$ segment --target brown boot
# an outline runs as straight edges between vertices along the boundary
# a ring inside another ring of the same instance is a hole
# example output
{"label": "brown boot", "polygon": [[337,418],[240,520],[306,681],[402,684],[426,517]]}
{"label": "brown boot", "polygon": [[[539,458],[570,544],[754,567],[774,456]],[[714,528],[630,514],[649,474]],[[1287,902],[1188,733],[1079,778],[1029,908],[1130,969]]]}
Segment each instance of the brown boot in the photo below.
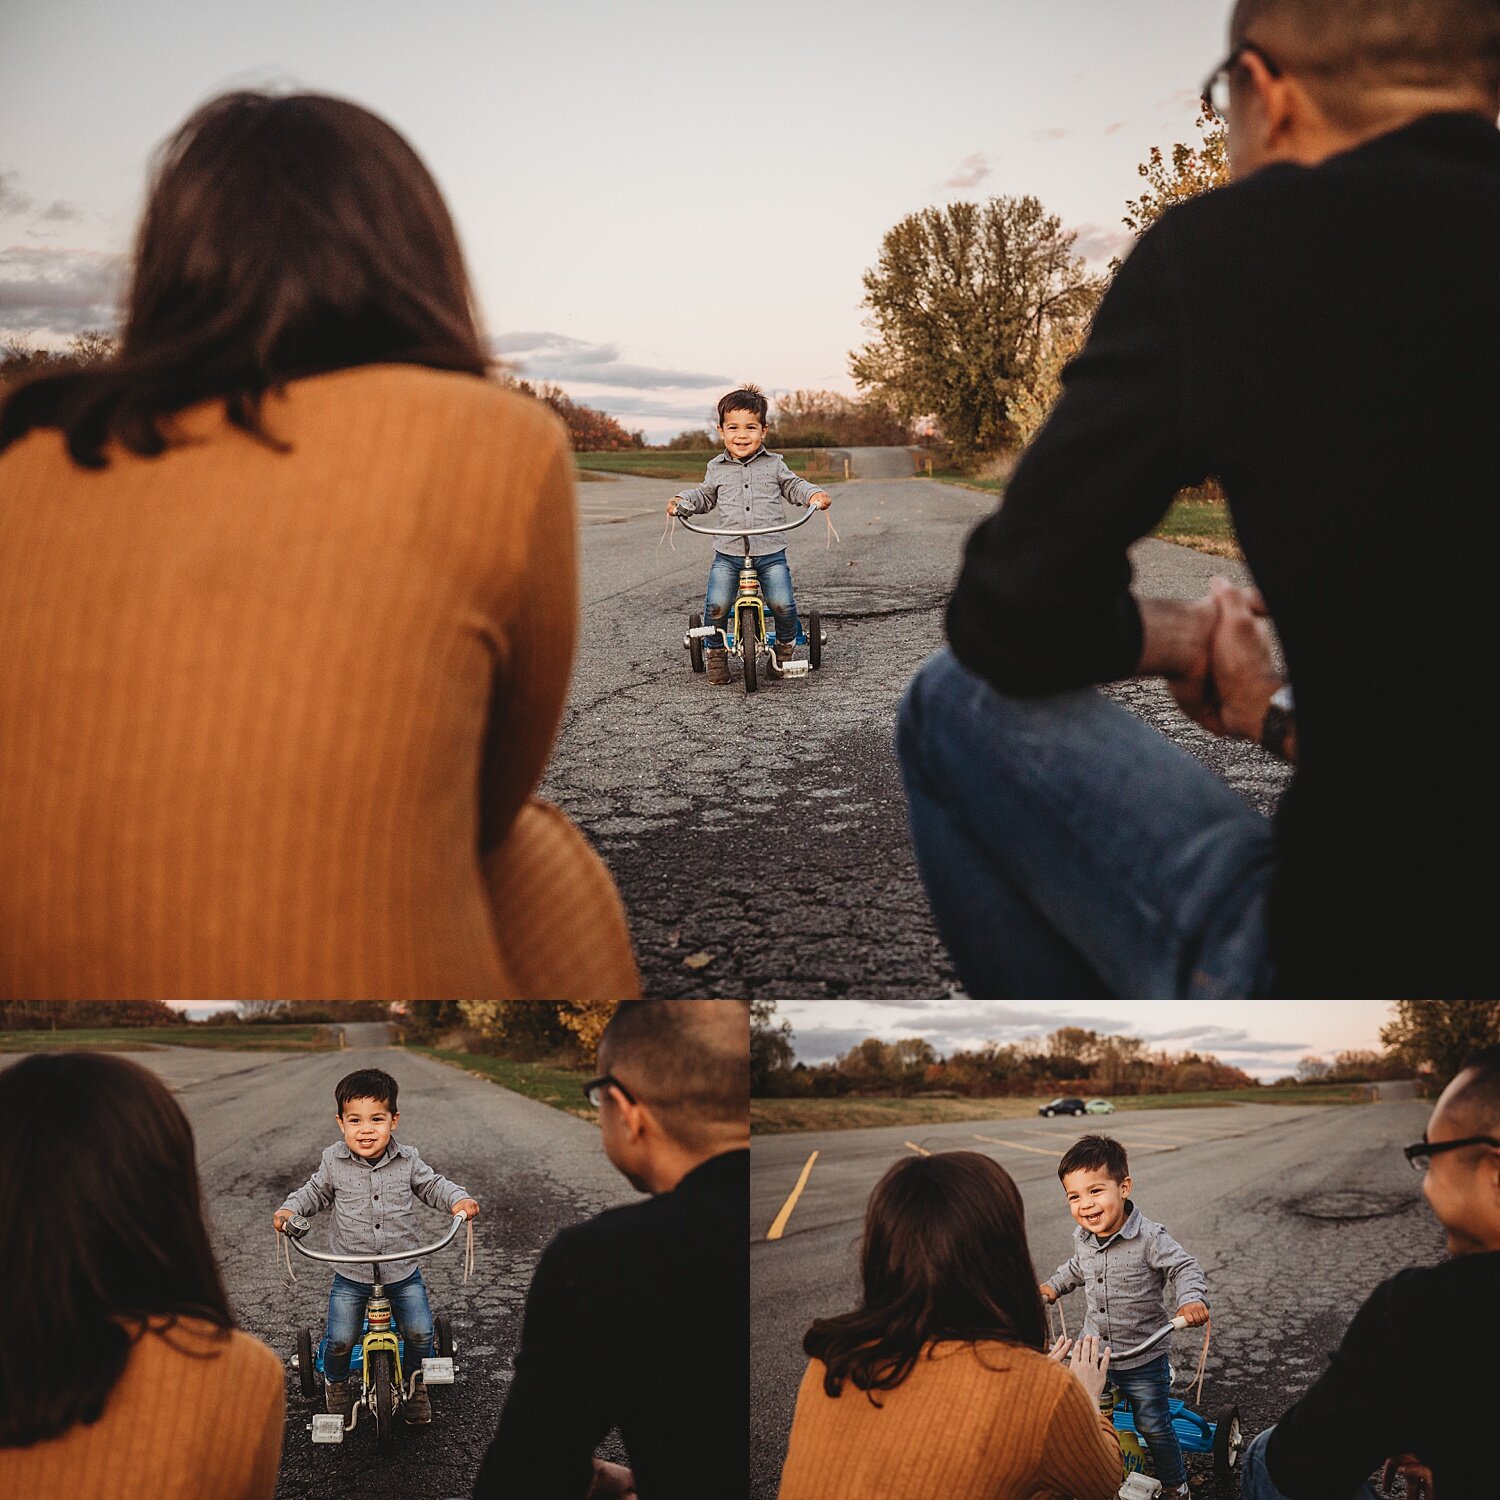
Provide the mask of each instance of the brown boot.
{"label": "brown boot", "polygon": [[347,1423],[353,1404],[353,1395],[349,1378],[339,1381],[325,1380],[325,1408],[328,1413],[338,1415]]}
{"label": "brown boot", "polygon": [[794,657],[796,646],[796,641],[783,642],[779,637],[774,642],[774,651],[777,665],[782,666]]}
{"label": "brown boot", "polygon": [[710,647],[704,651],[705,670],[708,682],[718,684],[726,684],[729,679],[727,659],[727,650],[723,647]]}
{"label": "brown boot", "polygon": [[414,1425],[426,1425],[432,1423],[432,1412],[429,1394],[423,1381],[417,1380],[412,1395],[403,1403],[402,1412],[405,1422]]}

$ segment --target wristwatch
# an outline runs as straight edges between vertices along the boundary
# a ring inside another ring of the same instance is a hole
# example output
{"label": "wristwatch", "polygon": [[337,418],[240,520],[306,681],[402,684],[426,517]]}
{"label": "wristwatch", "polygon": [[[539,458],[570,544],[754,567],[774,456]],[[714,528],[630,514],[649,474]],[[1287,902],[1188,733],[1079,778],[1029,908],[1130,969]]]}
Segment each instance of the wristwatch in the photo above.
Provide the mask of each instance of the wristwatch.
{"label": "wristwatch", "polygon": [[1273,694],[1266,710],[1261,729],[1260,744],[1268,752],[1282,759],[1287,759],[1287,742],[1295,730],[1295,708],[1293,691],[1290,683],[1285,683]]}

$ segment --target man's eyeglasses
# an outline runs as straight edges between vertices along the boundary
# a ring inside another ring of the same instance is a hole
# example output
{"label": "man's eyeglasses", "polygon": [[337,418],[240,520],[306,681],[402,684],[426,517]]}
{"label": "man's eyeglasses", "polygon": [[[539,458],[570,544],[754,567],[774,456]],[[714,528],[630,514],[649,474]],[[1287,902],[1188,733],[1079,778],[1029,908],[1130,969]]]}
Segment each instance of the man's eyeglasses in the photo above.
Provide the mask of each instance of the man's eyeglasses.
{"label": "man's eyeglasses", "polygon": [[612,1087],[619,1091],[626,1101],[633,1104],[637,1101],[630,1090],[610,1073],[583,1084],[583,1092],[588,1103],[596,1109],[602,1106],[606,1088]]}
{"label": "man's eyeglasses", "polygon": [[1500,1140],[1487,1136],[1475,1136],[1457,1140],[1434,1143],[1424,1141],[1404,1147],[1405,1158],[1414,1170],[1421,1172],[1426,1170],[1431,1157],[1472,1145],[1483,1145],[1500,1150]]}
{"label": "man's eyeglasses", "polygon": [[1230,103],[1230,82],[1233,71],[1248,53],[1257,56],[1273,79],[1282,76],[1282,68],[1255,43],[1245,42],[1236,47],[1214,71],[1204,83],[1199,97],[1206,109],[1224,119],[1228,118]]}

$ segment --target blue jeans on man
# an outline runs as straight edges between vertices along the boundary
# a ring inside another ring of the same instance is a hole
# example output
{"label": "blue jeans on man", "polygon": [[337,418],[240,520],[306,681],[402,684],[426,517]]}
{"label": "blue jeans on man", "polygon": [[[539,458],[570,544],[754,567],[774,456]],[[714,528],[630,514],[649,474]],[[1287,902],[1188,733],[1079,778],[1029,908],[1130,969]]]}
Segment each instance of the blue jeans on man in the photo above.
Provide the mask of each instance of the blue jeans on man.
{"label": "blue jeans on man", "polygon": [[[351,1280],[335,1273],[330,1290],[323,1350],[325,1380],[340,1381],[348,1377],[351,1351],[362,1337],[365,1309],[372,1289],[369,1284]],[[419,1369],[423,1359],[431,1356],[433,1348],[433,1318],[420,1269],[397,1283],[385,1285],[385,1292],[392,1305],[395,1322],[404,1340],[403,1375]]]}
{"label": "blue jeans on man", "polygon": [[[774,616],[777,639],[785,645],[795,641],[800,628],[785,549],[752,558],[759,576],[762,593]],[[739,574],[744,561],[742,557],[715,551],[707,584],[704,611],[704,624],[733,628],[733,622],[727,618],[738,591]]]}
{"label": "blue jeans on man", "polygon": [[[1290,1500],[1270,1478],[1266,1464],[1266,1451],[1270,1435],[1274,1430],[1274,1426],[1260,1433],[1249,1442],[1242,1456],[1239,1485],[1242,1500]],[[1368,1481],[1350,1496],[1328,1496],[1325,1500],[1384,1500],[1378,1490]]]}
{"label": "blue jeans on man", "polygon": [[1149,1451],[1154,1474],[1168,1494],[1181,1487],[1187,1479],[1180,1447],[1171,1423],[1169,1404],[1171,1376],[1168,1354],[1164,1353],[1146,1364],[1127,1370],[1109,1370],[1109,1380],[1129,1399],[1136,1429]]}
{"label": "blue jeans on man", "polygon": [[899,709],[896,736],[917,863],[942,937],[969,995],[977,997],[1218,997],[1264,995],[1272,983],[1264,914],[1274,860],[1272,825],[1213,772],[1119,704],[1092,688],[1027,699],[1002,695],[944,649],[928,660],[913,679]]}

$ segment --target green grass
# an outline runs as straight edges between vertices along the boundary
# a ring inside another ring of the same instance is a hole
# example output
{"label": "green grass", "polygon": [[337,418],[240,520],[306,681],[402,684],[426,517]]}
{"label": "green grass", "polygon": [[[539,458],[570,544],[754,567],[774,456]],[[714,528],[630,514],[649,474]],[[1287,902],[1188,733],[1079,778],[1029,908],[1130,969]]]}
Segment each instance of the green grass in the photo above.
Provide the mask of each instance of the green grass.
{"label": "green grass", "polygon": [[[930,477],[934,480],[959,487],[997,495],[1003,492],[1007,481],[1000,478],[983,478],[955,469],[935,469]],[[926,477],[920,471],[917,477]]]}
{"label": "green grass", "polygon": [[504,1058],[420,1045],[409,1045],[406,1050],[433,1058],[490,1080],[509,1090],[546,1104],[582,1119],[597,1121],[597,1113],[583,1098],[580,1087],[594,1075],[588,1071],[540,1063],[519,1062]]}
{"label": "green grass", "polygon": [[[574,455],[578,468],[583,471],[596,471],[663,479],[699,481],[703,478],[706,464],[722,450],[636,450],[579,452]],[[781,455],[794,472],[805,475],[821,450],[791,449],[781,451]],[[814,479],[821,477],[831,482],[842,477],[842,469],[836,474],[826,468],[811,475]]]}
{"label": "green grass", "polygon": [[1179,498],[1175,500],[1161,523],[1152,534],[1156,537],[1218,556],[1238,560],[1243,559],[1227,505],[1219,500]]}
{"label": "green grass", "polygon": [[[1041,1097],[950,1098],[917,1096],[911,1097],[852,1097],[825,1099],[756,1098],[751,1100],[751,1130],[756,1134],[855,1129],[886,1125],[921,1125],[983,1120],[1035,1118]],[[1328,1084],[1281,1088],[1262,1088],[1114,1097],[1117,1112],[1157,1109],[1223,1107],[1241,1103],[1280,1104],[1354,1104],[1366,1101],[1359,1085]],[[1077,1117],[1106,1122],[1110,1115]]]}
{"label": "green grass", "polygon": [[325,1050],[338,1046],[334,1036],[323,1026],[183,1026],[155,1027],[71,1028],[0,1031],[0,1052],[21,1052],[78,1050],[140,1051],[165,1044],[212,1049],[241,1050]]}

